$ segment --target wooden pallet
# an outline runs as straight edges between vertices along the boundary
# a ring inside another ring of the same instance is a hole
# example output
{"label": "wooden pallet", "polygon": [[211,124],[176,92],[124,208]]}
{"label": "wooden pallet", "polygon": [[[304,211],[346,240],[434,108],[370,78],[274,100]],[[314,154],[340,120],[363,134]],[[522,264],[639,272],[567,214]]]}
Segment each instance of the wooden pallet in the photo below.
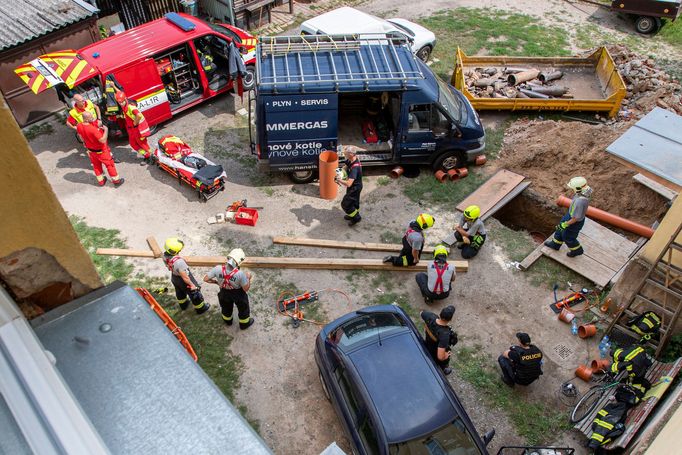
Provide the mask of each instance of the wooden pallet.
{"label": "wooden pallet", "polygon": [[[605,287],[627,263],[637,248],[637,244],[587,218],[578,238],[585,251],[583,255],[571,258],[566,256],[567,248],[562,248],[558,252],[541,244],[520,263],[520,268],[525,271],[538,259],[544,255],[558,262],[593,282],[601,287]],[[551,235],[547,240],[552,239]]]}
{"label": "wooden pallet", "polygon": [[481,210],[481,217],[483,221],[505,205],[528,186],[528,182],[522,183],[525,177],[505,169],[500,169],[489,179],[457,205],[456,209],[462,212],[470,205],[478,205]]}
{"label": "wooden pallet", "polygon": [[[646,374],[646,379],[651,382],[652,388],[647,394],[639,405],[629,411],[625,423],[626,431],[619,437],[606,446],[607,449],[625,448],[634,437],[656,405],[660,401],[662,396],[679,372],[682,367],[682,357],[673,363],[664,363],[655,361]],[[594,410],[573,427],[589,438],[592,433],[592,423],[597,414],[611,399],[615,394],[617,387],[612,387],[600,400]],[[654,394],[654,389],[659,392]],[[669,381],[666,377],[672,378]]]}

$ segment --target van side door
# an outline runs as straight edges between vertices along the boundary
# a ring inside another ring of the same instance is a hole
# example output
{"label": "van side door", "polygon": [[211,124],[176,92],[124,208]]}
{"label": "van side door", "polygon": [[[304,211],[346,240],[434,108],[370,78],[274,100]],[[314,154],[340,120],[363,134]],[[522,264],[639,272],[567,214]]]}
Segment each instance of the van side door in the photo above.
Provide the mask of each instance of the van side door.
{"label": "van side door", "polygon": [[128,98],[136,101],[138,105],[138,109],[142,112],[150,126],[155,125],[171,118],[171,114],[170,105],[165,88],[160,76],[156,63],[153,58],[149,58],[112,73],[123,88]]}
{"label": "van side door", "polygon": [[407,103],[403,105],[403,113],[399,138],[398,153],[400,162],[406,162],[425,163],[430,161],[431,155],[445,143],[451,135],[452,123],[448,117],[436,103]]}

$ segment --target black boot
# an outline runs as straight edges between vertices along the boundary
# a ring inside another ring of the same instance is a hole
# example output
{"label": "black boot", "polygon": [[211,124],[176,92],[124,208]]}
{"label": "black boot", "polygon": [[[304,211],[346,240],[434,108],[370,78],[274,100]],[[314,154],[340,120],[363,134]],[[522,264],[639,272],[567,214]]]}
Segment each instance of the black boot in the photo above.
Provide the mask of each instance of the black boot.
{"label": "black boot", "polygon": [[239,327],[240,325],[240,330],[244,330],[248,329],[251,325],[253,325],[255,321],[253,317],[250,317],[249,321],[246,323],[241,323],[240,321]]}
{"label": "black boot", "polygon": [[352,217],[348,215],[344,215],[344,220],[347,220],[348,221],[352,219]]}
{"label": "black boot", "polygon": [[233,322],[233,318],[232,317],[229,319],[225,319],[224,315],[223,317],[223,322],[228,326],[232,326]]}
{"label": "black boot", "polygon": [[349,223],[349,226],[352,226],[356,224],[362,220],[361,216],[359,214],[352,218],[351,219]]}
{"label": "black boot", "polygon": [[551,239],[544,242],[544,246],[546,246],[550,248],[558,251],[561,247],[561,244],[558,244]]}
{"label": "black boot", "polygon": [[575,257],[583,254],[584,252],[584,251],[581,245],[580,247],[574,250],[572,250],[568,251],[566,255],[569,257]]}
{"label": "black boot", "polygon": [[187,309],[189,306],[189,300],[187,300],[183,302],[178,302],[179,305],[181,310],[183,311]]}
{"label": "black boot", "polygon": [[384,263],[388,263],[392,262],[392,256],[385,256],[382,261]]}
{"label": "black boot", "polygon": [[195,306],[195,310],[198,315],[200,315],[204,313],[210,309],[210,304],[206,302],[203,302],[203,304],[201,307],[197,308]]}

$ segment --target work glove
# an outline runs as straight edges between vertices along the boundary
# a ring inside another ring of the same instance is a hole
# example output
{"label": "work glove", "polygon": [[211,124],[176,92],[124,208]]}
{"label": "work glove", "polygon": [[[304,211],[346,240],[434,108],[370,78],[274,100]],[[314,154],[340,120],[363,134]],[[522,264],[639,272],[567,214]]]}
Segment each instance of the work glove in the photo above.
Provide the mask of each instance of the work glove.
{"label": "work glove", "polygon": [[559,232],[566,230],[566,229],[568,226],[567,222],[563,221],[565,222],[560,222],[555,228],[556,231],[561,231]]}

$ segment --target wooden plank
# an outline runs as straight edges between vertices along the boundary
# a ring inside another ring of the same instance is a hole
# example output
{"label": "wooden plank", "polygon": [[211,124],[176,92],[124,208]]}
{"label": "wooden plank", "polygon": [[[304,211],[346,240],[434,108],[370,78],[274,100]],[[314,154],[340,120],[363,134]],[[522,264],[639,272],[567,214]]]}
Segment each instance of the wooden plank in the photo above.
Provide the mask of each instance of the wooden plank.
{"label": "wooden plank", "polygon": [[543,255],[547,256],[588,279],[601,287],[605,287],[617,272],[603,265],[586,255],[582,255],[575,257],[567,257],[565,248],[559,251],[543,246],[541,250]]}
{"label": "wooden plank", "polygon": [[484,221],[488,218],[493,215],[517,196],[523,191],[530,185],[530,181],[522,182],[518,185],[510,192],[499,201],[480,218]]}
{"label": "wooden plank", "polygon": [[153,237],[148,237],[146,240],[150,248],[153,253],[155,258],[160,258],[163,254],[163,253],[155,238],[152,236]]}
{"label": "wooden plank", "polygon": [[466,198],[456,206],[457,210],[463,212],[467,206],[474,204],[480,207],[482,216],[491,209],[510,192],[525,179],[525,177],[505,169],[501,169]]}
{"label": "wooden plank", "polygon": [[[331,248],[346,249],[391,252],[398,252],[402,249],[402,245],[396,244],[389,244],[365,242],[343,241],[320,239],[315,239],[295,237],[275,236],[272,241],[275,244],[279,244]],[[422,253],[432,254],[434,249],[425,247]]]}
{"label": "wooden plank", "polygon": [[[418,271],[425,271],[429,261],[422,261],[415,266],[405,267],[399,267],[383,263],[381,259],[328,258],[296,258],[274,257],[247,257],[241,265],[246,268],[288,268],[322,270],[377,270],[413,272]],[[188,265],[199,267],[211,267],[225,263],[227,259],[225,256],[183,256]],[[108,255],[147,258],[154,258],[153,252],[142,250],[114,249],[98,249],[96,253],[102,255]],[[468,261],[458,260],[449,262],[455,266],[456,271],[462,273],[468,271]]]}
{"label": "wooden plank", "polygon": [[670,201],[674,199],[678,194],[677,192],[659,183],[640,173],[639,173],[632,177],[637,182],[647,187],[660,195]]}
{"label": "wooden plank", "polygon": [[522,270],[526,270],[536,261],[542,256],[542,251],[543,245],[541,244],[532,252],[525,258],[523,260],[519,265]]}
{"label": "wooden plank", "polygon": [[592,220],[587,218],[585,223],[579,235],[579,241],[584,235],[599,243],[602,248],[614,252],[617,256],[625,259],[629,258],[631,254],[637,247],[635,243]]}
{"label": "wooden plank", "polygon": [[588,237],[584,236],[578,238],[584,250],[584,255],[612,270],[614,274],[620,270],[628,261],[628,258],[621,255],[617,255],[615,251],[606,249],[599,243]]}

